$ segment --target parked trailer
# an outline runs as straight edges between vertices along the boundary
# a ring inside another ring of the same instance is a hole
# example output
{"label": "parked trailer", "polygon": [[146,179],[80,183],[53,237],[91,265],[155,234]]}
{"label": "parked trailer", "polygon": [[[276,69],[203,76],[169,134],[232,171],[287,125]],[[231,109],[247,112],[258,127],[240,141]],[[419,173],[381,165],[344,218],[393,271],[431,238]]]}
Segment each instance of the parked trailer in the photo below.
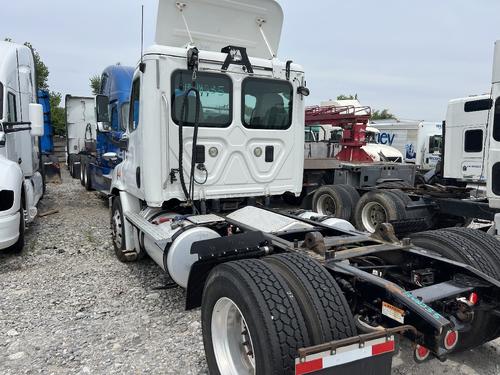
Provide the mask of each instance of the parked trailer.
{"label": "parked trailer", "polygon": [[[396,345],[394,335],[399,334],[416,343],[415,356],[420,362],[434,356],[444,360],[450,352],[472,348],[497,337],[500,300],[500,261],[496,247],[480,235],[472,241],[469,233],[429,232],[412,239],[433,252],[413,246],[409,240],[400,243],[391,236],[390,226],[381,225],[374,236],[333,226],[321,216],[311,220],[244,204],[289,191],[299,194],[302,188],[304,97],[308,92],[302,67],[276,59],[283,19],[282,8],[273,0],[254,0],[251,5],[223,1],[208,3],[160,0],[155,45],[147,49],[136,70],[131,92],[130,135],[125,160],[113,170],[111,206],[112,236],[116,254],[121,261],[134,261],[147,253],[179,285],[186,288],[186,308],[201,308],[203,340],[210,374],[327,374],[358,373],[389,374]],[[97,121],[109,122],[107,97],[97,97]],[[224,216],[218,212],[239,205],[238,209]],[[242,46],[225,46],[237,40]],[[222,21],[238,19],[238,25]]]}
{"label": "parked trailer", "polygon": [[128,130],[129,101],[134,68],[118,65],[114,65],[105,69],[101,77],[101,82],[100,95],[104,95],[109,98],[109,123],[97,123],[95,139],[91,142],[86,142],[84,151],[81,154],[80,160],[82,168],[81,181],[87,190],[96,190],[105,194],[109,194],[111,183],[111,173],[114,167],[122,161],[122,151],[126,146]]}
{"label": "parked trailer", "polygon": [[37,137],[41,137],[44,133],[43,110],[41,105],[37,104],[37,95],[35,85],[35,66],[32,52],[28,47],[8,42],[0,42],[0,250],[7,249],[18,253],[24,248],[24,234],[26,226],[34,220],[37,214],[37,204],[43,194],[44,185],[39,156],[39,145]]}
{"label": "parked trailer", "polygon": [[[391,223],[400,237],[413,232],[468,224],[472,218],[493,222],[497,210],[490,207],[483,194],[477,194],[477,185],[472,195],[464,179],[443,178],[441,174],[433,172],[435,184],[425,184],[424,177],[418,174],[414,164],[385,162],[369,162],[368,156],[345,161],[332,151],[339,142],[337,138],[318,140],[312,137],[305,142],[304,190],[300,198],[295,201],[288,196],[284,197],[288,203],[297,204],[298,200],[304,209],[352,222],[358,229],[373,233],[378,225],[385,222]],[[365,107],[314,107],[306,109],[306,125],[315,126],[319,124],[351,129],[355,142],[344,140],[345,146],[344,155],[357,155],[356,149],[363,151],[368,120]],[[456,151],[460,147],[470,147],[461,142],[457,143],[457,133],[462,137],[464,124],[455,117],[450,117],[449,131],[445,132],[445,145],[454,144],[449,147]],[[449,151],[444,161],[445,172],[450,170],[449,166],[461,159],[455,155],[452,159],[452,163],[448,163]]]}
{"label": "parked trailer", "polygon": [[97,126],[95,112],[95,99],[92,97],[83,97],[66,95],[65,102],[66,138],[67,164],[70,174],[74,178],[79,178],[84,182],[84,174],[85,170],[82,166],[82,156],[91,151],[95,146],[95,141]]}
{"label": "parked trailer", "polygon": [[404,162],[417,165],[419,170],[426,171],[433,169],[441,159],[442,137],[442,123],[433,122],[402,120],[380,120],[378,121],[371,121],[370,125],[376,128],[380,131],[377,138],[377,143],[383,145],[387,145],[397,148],[404,156]]}
{"label": "parked trailer", "polygon": [[40,149],[43,168],[43,175],[47,181],[61,182],[61,174],[59,161],[56,155],[54,155],[54,142],[53,140],[54,132],[51,115],[50,96],[49,91],[38,89],[38,103],[42,105],[43,109],[44,127],[44,135],[40,139]]}

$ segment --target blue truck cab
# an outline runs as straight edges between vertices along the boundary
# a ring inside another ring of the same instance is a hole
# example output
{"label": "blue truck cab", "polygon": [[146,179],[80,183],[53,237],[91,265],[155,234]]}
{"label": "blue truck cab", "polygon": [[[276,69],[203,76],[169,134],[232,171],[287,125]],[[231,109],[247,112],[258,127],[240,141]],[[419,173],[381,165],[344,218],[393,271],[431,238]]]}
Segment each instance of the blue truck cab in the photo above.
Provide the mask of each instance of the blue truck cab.
{"label": "blue truck cab", "polygon": [[129,101],[134,68],[118,65],[114,65],[106,68],[103,72],[101,78],[101,86],[99,94],[109,97],[109,108],[110,120],[109,129],[101,132],[97,126],[95,138],[95,150],[87,148],[81,158],[81,163],[82,173],[80,173],[81,181],[87,190],[96,190],[106,194],[109,193],[111,182],[111,173],[114,167],[122,161],[121,141],[127,129],[129,110]]}

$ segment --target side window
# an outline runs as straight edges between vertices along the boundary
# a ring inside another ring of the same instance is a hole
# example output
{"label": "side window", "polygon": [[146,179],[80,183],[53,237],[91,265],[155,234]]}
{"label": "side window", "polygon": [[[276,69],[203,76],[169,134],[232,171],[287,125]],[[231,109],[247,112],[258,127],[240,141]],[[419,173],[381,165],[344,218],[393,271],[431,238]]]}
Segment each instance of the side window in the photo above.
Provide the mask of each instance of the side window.
{"label": "side window", "polygon": [[140,78],[137,78],[133,83],[132,87],[131,98],[130,112],[129,121],[129,129],[131,132],[137,129],[139,125],[140,103]]}
{"label": "side window", "polygon": [[16,96],[12,93],[8,92],[8,101],[7,118],[7,122],[16,122],[17,120],[17,113],[16,100]]}
{"label": "side window", "polygon": [[495,106],[494,118],[493,133],[493,137],[495,141],[500,142],[500,97],[496,99]]}
{"label": "side window", "polygon": [[251,129],[286,130],[291,126],[292,120],[293,87],[288,81],[284,81],[254,78],[248,78],[243,81],[242,92],[243,99],[242,112],[242,122],[245,127]]}
{"label": "side window", "polygon": [[465,132],[464,143],[464,151],[466,152],[473,153],[482,152],[483,148],[483,130],[479,129],[475,129],[473,130],[469,130]]}
{"label": "side window", "polygon": [[130,109],[129,102],[125,102],[127,103],[123,103],[121,107],[121,121],[120,126],[121,130],[126,131],[128,123],[129,123],[129,113]]}
{"label": "side window", "polygon": [[111,109],[111,128],[115,131],[119,130],[118,112],[117,107],[116,105],[113,105]]}
{"label": "side window", "polygon": [[441,152],[442,148],[442,137],[441,135],[437,135],[435,136],[431,136],[429,140],[429,153],[432,153]]}

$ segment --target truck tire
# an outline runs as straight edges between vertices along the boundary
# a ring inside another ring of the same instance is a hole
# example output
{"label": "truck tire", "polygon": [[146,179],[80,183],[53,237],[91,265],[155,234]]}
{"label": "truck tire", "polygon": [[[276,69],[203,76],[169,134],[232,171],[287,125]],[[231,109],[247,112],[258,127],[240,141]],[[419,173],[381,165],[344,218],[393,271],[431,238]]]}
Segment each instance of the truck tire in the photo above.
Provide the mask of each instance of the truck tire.
{"label": "truck tire", "polygon": [[406,210],[402,201],[388,191],[378,190],[373,190],[363,195],[360,199],[354,211],[354,221],[356,226],[359,230],[371,233],[374,233],[376,228],[379,224],[402,220],[406,219]]}
{"label": "truck tire", "polygon": [[85,178],[85,172],[86,172],[85,168],[85,164],[83,159],[81,159],[80,168],[80,181],[82,186],[85,186],[85,182],[84,184]]}
{"label": "truck tire", "polygon": [[346,338],[356,335],[356,330],[352,313],[342,291],[331,274],[316,261],[301,254],[280,254],[264,258],[285,280],[297,301],[302,312],[312,345],[318,345],[323,343]]}
{"label": "truck tire", "polygon": [[[411,237],[413,243],[418,246],[434,252],[448,259],[464,263],[473,267],[496,279],[500,279],[500,271],[499,267],[495,265],[495,260],[483,247],[481,243],[477,243],[450,231],[444,230],[437,230],[414,234]],[[492,335],[492,327],[496,325],[496,320],[490,316],[484,311],[476,311],[474,319],[470,331],[462,333],[460,340],[454,351],[461,351],[478,346],[490,340]]]}
{"label": "truck tire", "polygon": [[116,256],[120,262],[127,263],[132,262],[137,260],[137,253],[134,251],[126,251],[125,234],[125,217],[124,217],[121,203],[119,195],[113,198],[111,217],[111,224],[112,240],[115,253]]}
{"label": "truck tire", "polygon": [[84,186],[87,191],[92,191],[92,185],[90,169],[90,165],[87,163],[85,166],[84,182]]}
{"label": "truck tire", "polygon": [[332,185],[325,185],[316,190],[313,196],[312,203],[312,209],[313,211],[325,216],[329,216],[345,220],[350,220],[354,206],[351,205],[351,199],[346,191],[338,186]]}
{"label": "truck tire", "polygon": [[360,198],[360,195],[356,188],[350,185],[346,185],[344,184],[342,185],[337,185],[339,188],[344,190],[349,197],[350,202],[351,206],[351,217],[348,219],[351,221],[353,220],[354,210]]}
{"label": "truck tire", "polygon": [[309,346],[310,342],[300,309],[285,281],[271,266],[260,260],[248,259],[219,265],[212,270],[205,284],[201,309],[203,341],[210,375],[218,375],[247,373],[264,374],[284,374],[291,375],[295,373],[295,360],[298,349]]}
{"label": "truck tire", "polygon": [[[463,228],[456,227],[444,229],[445,230],[467,239],[474,242],[482,247],[484,251],[488,252],[493,259],[495,259],[495,264],[497,269],[500,269],[500,241],[488,234],[479,230],[472,229],[468,228]],[[500,337],[500,328],[499,319],[496,319],[496,322],[492,328],[490,340]]]}

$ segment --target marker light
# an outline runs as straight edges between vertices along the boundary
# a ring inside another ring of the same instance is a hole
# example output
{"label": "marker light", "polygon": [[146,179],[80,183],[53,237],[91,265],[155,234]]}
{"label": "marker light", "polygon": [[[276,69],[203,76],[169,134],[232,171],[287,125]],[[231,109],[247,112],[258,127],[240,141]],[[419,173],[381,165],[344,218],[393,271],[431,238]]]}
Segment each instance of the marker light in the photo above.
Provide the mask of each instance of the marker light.
{"label": "marker light", "polygon": [[444,341],[444,345],[445,349],[450,350],[454,349],[458,342],[458,332],[453,330],[449,330],[445,336]]}
{"label": "marker light", "polygon": [[261,157],[263,152],[262,148],[258,147],[254,149],[254,155],[257,157]]}
{"label": "marker light", "polygon": [[209,155],[214,158],[218,156],[218,149],[215,147],[211,147],[209,150]]}
{"label": "marker light", "polygon": [[422,362],[426,360],[429,356],[430,355],[430,351],[426,348],[418,344],[414,352],[414,357],[417,362]]}

